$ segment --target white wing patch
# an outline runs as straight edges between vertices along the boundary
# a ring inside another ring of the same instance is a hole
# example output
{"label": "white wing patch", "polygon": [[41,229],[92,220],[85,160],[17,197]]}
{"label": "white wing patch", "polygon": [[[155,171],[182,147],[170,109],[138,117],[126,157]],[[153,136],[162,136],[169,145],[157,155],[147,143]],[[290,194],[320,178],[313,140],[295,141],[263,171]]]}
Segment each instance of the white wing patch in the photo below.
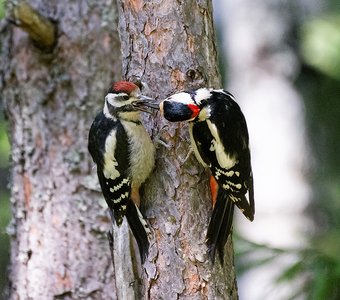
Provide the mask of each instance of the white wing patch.
{"label": "white wing patch", "polygon": [[229,169],[233,167],[237,162],[236,158],[227,154],[220,139],[217,128],[216,127],[210,120],[206,120],[209,129],[214,139],[211,146],[210,151],[214,151],[216,153],[216,157],[218,162],[221,167],[225,169]]}
{"label": "white wing patch", "polygon": [[113,129],[110,134],[107,138],[105,144],[104,165],[103,172],[105,177],[113,180],[119,177],[120,175],[119,171],[115,168],[119,165],[114,156],[114,155],[116,147],[116,129]]}
{"label": "white wing patch", "polygon": [[210,88],[210,89],[205,88],[201,88],[197,90],[196,89],[195,102],[196,100],[197,104],[200,104],[202,100],[205,100],[210,98],[211,96],[211,91],[214,90]]}

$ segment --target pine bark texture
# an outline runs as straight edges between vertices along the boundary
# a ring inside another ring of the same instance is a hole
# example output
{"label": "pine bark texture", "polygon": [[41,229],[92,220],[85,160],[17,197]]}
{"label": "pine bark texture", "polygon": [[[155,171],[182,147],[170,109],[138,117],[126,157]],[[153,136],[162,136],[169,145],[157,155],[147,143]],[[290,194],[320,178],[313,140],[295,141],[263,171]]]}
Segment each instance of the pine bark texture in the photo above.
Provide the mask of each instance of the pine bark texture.
{"label": "pine bark texture", "polygon": [[11,187],[12,221],[8,230],[11,237],[11,251],[9,299],[117,299],[109,247],[106,234],[111,225],[106,206],[98,189],[97,179],[87,149],[88,131],[95,114],[103,106],[103,98],[110,82],[121,78],[120,45],[117,30],[117,12],[115,0],[81,1],[59,1],[31,0],[30,5],[45,17],[51,19],[58,28],[57,45],[52,52],[46,53],[35,47],[28,34],[10,23],[3,27],[1,42],[1,73],[0,88],[8,120],[12,151],[11,156],[12,164]]}
{"label": "pine bark texture", "polygon": [[[144,211],[150,222],[154,233],[148,260],[144,266],[142,274],[142,295],[148,299],[237,299],[237,289],[232,258],[233,254],[230,239],[226,248],[225,264],[222,266],[217,262],[213,267],[208,258],[205,243],[206,230],[211,212],[210,193],[208,186],[208,174],[199,164],[193,155],[185,162],[189,149],[188,128],[186,124],[170,124],[158,116],[145,117],[145,124],[154,138],[161,130],[161,135],[170,148],[158,147],[155,171],[145,186],[143,198]],[[123,76],[128,79],[140,78],[150,87],[146,92],[159,100],[179,90],[196,88],[206,86],[221,88],[220,77],[218,70],[211,1],[164,1],[120,0],[118,3],[120,16],[119,21],[119,31],[122,45],[123,65]]]}
{"label": "pine bark texture", "polygon": [[[89,128],[96,112],[101,108],[108,85],[112,80],[141,78],[150,88],[145,93],[160,99],[179,90],[206,86],[221,87],[217,64],[211,2],[207,0],[187,1],[118,1],[121,50],[117,33],[117,13],[115,1],[61,1],[33,0],[29,4],[44,16],[54,21],[57,27],[57,44],[52,52],[46,53],[36,48],[26,33],[11,25],[5,26],[2,38],[0,86],[9,123],[12,151],[11,201],[13,218],[9,230],[11,237],[11,255],[9,299],[238,299],[233,260],[232,244],[229,239],[226,248],[225,263],[222,267],[217,261],[213,267],[208,258],[205,243],[206,230],[211,212],[210,193],[208,186],[208,172],[201,167],[193,155],[185,161],[189,148],[188,125],[167,123],[158,116],[145,116],[145,124],[154,138],[166,124],[162,137],[170,147],[158,146],[155,171],[145,186],[143,209],[151,225],[154,234],[147,263],[140,269],[127,250],[119,249],[121,234],[127,236],[127,227],[122,227],[119,235],[114,234],[113,247],[114,271],[106,235],[111,226],[106,205],[101,195],[93,164],[87,151],[87,137]],[[133,269],[126,271],[123,263],[127,257]],[[120,252],[128,253],[124,258],[116,255]],[[123,74],[120,63],[122,53]]]}

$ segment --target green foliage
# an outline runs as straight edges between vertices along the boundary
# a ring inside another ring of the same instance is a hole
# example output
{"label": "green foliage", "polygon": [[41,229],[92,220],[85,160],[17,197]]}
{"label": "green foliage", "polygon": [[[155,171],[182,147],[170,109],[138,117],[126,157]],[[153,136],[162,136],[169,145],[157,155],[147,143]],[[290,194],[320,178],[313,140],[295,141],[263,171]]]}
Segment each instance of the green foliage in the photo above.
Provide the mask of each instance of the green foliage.
{"label": "green foliage", "polygon": [[0,118],[0,168],[4,168],[8,166],[9,157],[10,147],[7,134],[5,122]]}
{"label": "green foliage", "polygon": [[339,240],[340,232],[337,231],[315,239],[316,242],[302,249],[279,249],[251,242],[238,237],[237,244],[240,249],[236,254],[236,261],[237,271],[240,275],[244,272],[254,268],[258,268],[267,264],[286,257],[295,257],[296,259],[281,270],[279,276],[273,279],[273,287],[282,284],[288,284],[291,282],[302,282],[297,290],[293,290],[289,299],[295,299],[301,297],[312,300],[332,300],[340,299],[340,259],[339,255],[340,251],[340,241],[337,241],[334,246],[334,238]]}
{"label": "green foliage", "polygon": [[0,0],[0,20],[5,17],[5,0]]}
{"label": "green foliage", "polygon": [[329,15],[321,18],[313,19],[306,23],[302,28],[301,34],[302,50],[302,54],[306,62],[327,75],[340,80],[340,29],[340,15]]}

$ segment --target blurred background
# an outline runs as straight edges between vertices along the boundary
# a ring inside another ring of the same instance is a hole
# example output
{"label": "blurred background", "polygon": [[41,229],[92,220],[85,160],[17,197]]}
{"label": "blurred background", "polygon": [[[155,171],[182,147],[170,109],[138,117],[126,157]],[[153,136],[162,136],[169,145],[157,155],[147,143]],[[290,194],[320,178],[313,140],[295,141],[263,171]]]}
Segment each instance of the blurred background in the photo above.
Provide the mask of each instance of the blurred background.
{"label": "blurred background", "polygon": [[[4,117],[3,111],[2,98],[0,94],[0,299],[3,299],[3,292],[5,285],[7,281],[6,276],[6,271],[9,258],[9,238],[6,232],[6,227],[9,223],[10,217],[10,212],[9,191],[8,187],[9,177],[9,162],[10,148],[7,133],[6,123]],[[4,1],[0,0],[0,21],[4,16]],[[1,44],[0,49],[2,49]]]}
{"label": "blurred background", "polygon": [[234,228],[235,266],[237,274],[240,300],[287,299],[340,299],[340,106],[340,1],[330,0],[214,0],[214,9],[224,86],[235,95],[246,117],[249,129],[255,187],[256,214],[254,222],[250,223],[237,213]]}
{"label": "blurred background", "polygon": [[[255,221],[250,223],[237,213],[234,229],[235,263],[238,274],[240,300],[275,299],[313,299],[317,300],[340,299],[340,103],[340,0],[214,0],[215,25],[219,44],[220,63],[225,88],[235,95],[247,119],[250,135],[255,185],[256,209]],[[9,199],[9,147],[4,116],[2,112],[2,101],[0,97],[0,292],[4,287],[6,280],[6,267],[9,255],[9,240],[5,230],[10,218]],[[0,1],[0,16],[3,17],[3,1]]]}

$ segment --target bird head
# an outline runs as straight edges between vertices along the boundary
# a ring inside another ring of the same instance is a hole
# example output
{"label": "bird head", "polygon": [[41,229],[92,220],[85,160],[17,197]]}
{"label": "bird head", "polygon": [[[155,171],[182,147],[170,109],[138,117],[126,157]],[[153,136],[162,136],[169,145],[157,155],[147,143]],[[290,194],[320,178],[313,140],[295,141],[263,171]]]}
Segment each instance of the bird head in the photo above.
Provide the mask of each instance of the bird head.
{"label": "bird head", "polygon": [[134,119],[139,116],[139,111],[148,111],[139,103],[152,100],[152,98],[142,95],[139,87],[134,83],[127,81],[120,81],[112,84],[105,98],[105,102],[103,111],[106,117],[113,118],[121,117],[130,118]]}

